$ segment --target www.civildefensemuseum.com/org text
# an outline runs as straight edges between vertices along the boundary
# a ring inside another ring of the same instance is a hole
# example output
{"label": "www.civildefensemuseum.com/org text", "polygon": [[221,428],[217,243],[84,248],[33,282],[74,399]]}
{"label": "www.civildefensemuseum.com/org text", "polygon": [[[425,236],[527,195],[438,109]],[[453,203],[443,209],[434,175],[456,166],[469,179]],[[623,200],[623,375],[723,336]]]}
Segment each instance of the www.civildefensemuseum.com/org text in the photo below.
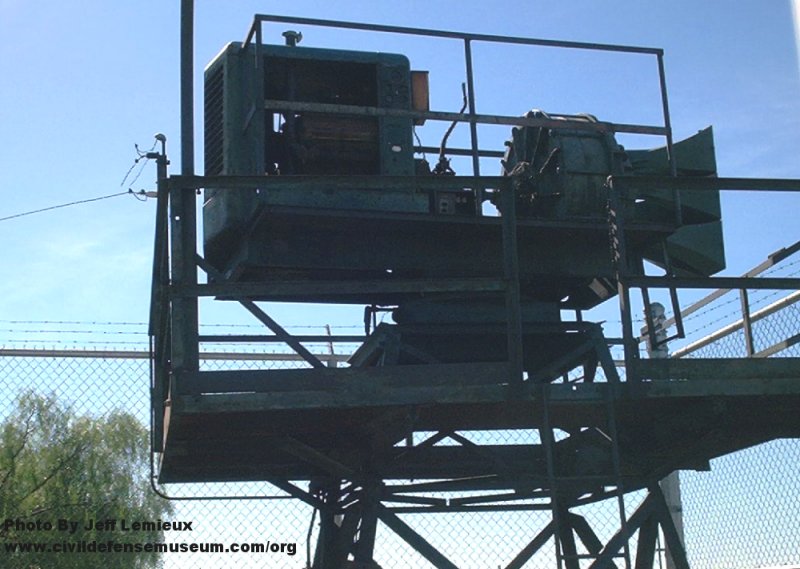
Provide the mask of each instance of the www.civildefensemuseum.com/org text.
{"label": "www.civildefensemuseum.com/org text", "polygon": [[[6,518],[0,527],[6,535],[13,533],[21,541],[8,541],[3,544],[6,554],[38,553],[91,554],[162,553],[246,553],[296,555],[297,543],[266,540],[262,542],[236,543],[201,542],[197,543],[146,541],[130,542],[131,532],[161,532],[165,535],[187,536],[194,530],[192,521],[152,521],[117,519],[75,521],[67,519],[47,520],[29,520]],[[68,539],[80,531],[94,531],[96,535],[100,533],[109,533],[109,539]],[[126,534],[124,542],[113,539],[114,535]],[[52,539],[53,533],[65,539]],[[42,533],[49,534],[47,539],[42,539]]]}

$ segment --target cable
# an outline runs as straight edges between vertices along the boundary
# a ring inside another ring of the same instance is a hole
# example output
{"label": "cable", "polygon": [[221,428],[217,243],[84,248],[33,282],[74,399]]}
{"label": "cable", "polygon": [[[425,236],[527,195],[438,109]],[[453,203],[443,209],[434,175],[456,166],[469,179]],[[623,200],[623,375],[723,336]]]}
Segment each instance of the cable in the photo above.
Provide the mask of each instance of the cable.
{"label": "cable", "polygon": [[143,159],[145,160],[135,177],[131,182],[131,185],[136,182],[141,174],[145,165],[149,162],[148,154],[154,151],[158,143],[158,137],[153,145],[149,150],[144,152],[140,150],[138,144],[134,144],[135,150],[137,154],[137,157],[125,175],[120,184],[120,187],[124,186],[126,181],[138,163]]}
{"label": "cable", "polygon": [[[98,201],[129,194],[136,195],[137,192],[130,190],[93,198],[66,203],[48,207],[16,214],[0,218],[0,222],[35,214],[76,205]],[[138,194],[145,195],[143,191]]]}
{"label": "cable", "polygon": [[[145,156],[141,166],[136,174],[131,181],[130,184],[131,185],[135,184],[143,172],[144,168],[150,160]],[[134,163],[134,167],[142,158],[143,157],[139,157]],[[125,180],[122,181],[121,186],[125,183]],[[130,169],[128,175],[129,175],[132,169]],[[126,177],[127,179],[127,174]]]}
{"label": "cable", "polygon": [[[415,139],[419,147],[422,147],[422,142],[417,132],[416,127],[412,127],[412,131]],[[423,158],[427,163],[426,156],[424,150],[421,150],[421,153]]]}
{"label": "cable", "polygon": [[[449,159],[446,158],[446,145],[449,137],[458,123],[458,120],[454,120],[447,130],[440,144],[439,159],[437,164],[433,171],[434,174],[454,175],[455,173],[449,164]],[[468,105],[468,98],[466,84],[462,83],[463,104],[458,114],[464,114]]]}
{"label": "cable", "polygon": [[64,324],[87,325],[110,326],[147,326],[147,322],[134,322],[112,321],[88,321],[66,320],[8,320],[2,319],[0,323],[13,324],[38,324],[42,325],[47,324]]}

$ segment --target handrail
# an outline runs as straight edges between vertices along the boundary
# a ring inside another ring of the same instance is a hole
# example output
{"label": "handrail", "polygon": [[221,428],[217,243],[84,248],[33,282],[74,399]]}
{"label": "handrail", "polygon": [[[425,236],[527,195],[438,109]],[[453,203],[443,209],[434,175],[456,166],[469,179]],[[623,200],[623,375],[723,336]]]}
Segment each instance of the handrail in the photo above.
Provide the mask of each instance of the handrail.
{"label": "handrail", "polygon": [[735,277],[697,277],[651,276],[632,276],[625,279],[626,284],[635,288],[674,288],[709,289],[722,289],[737,290],[744,289],[773,290],[777,289],[786,290],[800,289],[800,278],[779,278]]}
{"label": "handrail", "polygon": [[[791,245],[783,248],[768,255],[766,260],[757,266],[741,275],[744,278],[757,276],[800,250],[800,240]],[[689,306],[685,309],[681,311],[681,317],[685,318],[735,289],[717,289],[717,290]],[[665,330],[676,323],[675,317],[666,319],[662,326]],[[646,326],[642,331],[643,334],[648,334]],[[645,341],[645,336],[640,337],[640,341]]]}
{"label": "handrail", "polygon": [[660,176],[629,176],[610,176],[608,180],[609,187],[617,191],[636,190],[645,190],[718,191],[800,192],[800,179],[778,178],[751,178],[729,177],[687,176],[670,177]]}
{"label": "handrail", "polygon": [[265,22],[297,24],[321,27],[330,27],[355,30],[410,35],[414,35],[495,43],[503,43],[588,50],[646,54],[653,55],[663,54],[663,49],[650,47],[570,41],[556,40],[459,32],[422,28],[416,28],[342,21],[263,14],[256,14],[244,42],[245,47],[251,42],[256,33],[256,28]]}
{"label": "handrail", "polygon": [[515,116],[476,114],[469,114],[435,111],[422,111],[376,107],[278,100],[266,99],[263,108],[276,111],[311,112],[374,117],[378,116],[395,117],[476,124],[539,127],[543,128],[579,130],[595,132],[617,132],[652,135],[667,135],[666,128],[657,126],[580,120],[564,115],[551,115],[547,118],[531,116]]}
{"label": "handrail", "polygon": [[[748,323],[748,319],[742,318],[734,322],[697,341],[690,344],[672,353],[671,358],[680,358],[699,350],[718,340],[728,336],[745,327]],[[800,301],[800,291],[797,291],[751,314],[749,318],[749,323],[751,324],[769,316]]]}
{"label": "handrail", "polygon": [[[660,325],[662,329],[676,324],[678,328],[677,338],[684,338],[682,318],[702,308],[730,291],[739,290],[742,306],[742,319],[676,352],[672,357],[680,357],[697,350],[740,329],[744,329],[747,357],[766,357],[797,343],[800,339],[793,337],[756,353],[752,333],[752,323],[800,300],[800,278],[776,277],[756,277],[761,273],[800,249],[800,241],[771,255],[767,260],[740,277],[710,277],[653,276],[638,274],[627,274],[627,261],[624,250],[615,251],[620,269],[618,275],[619,296],[623,327],[625,358],[628,379],[635,382],[642,379],[636,372],[639,344],[648,339],[655,344],[655,328],[650,314],[646,312],[646,324],[639,337],[632,334],[630,306],[630,288],[640,288],[646,305],[649,301],[648,288],[668,288],[673,301],[674,317]],[[800,192],[800,179],[762,178],[730,178],[687,176],[683,177],[665,176],[609,176],[607,184],[611,204],[615,203],[622,192],[642,190],[681,191],[763,191]],[[749,312],[748,290],[790,290],[799,291],[753,314]],[[678,288],[701,289],[717,289],[711,294],[690,306],[687,311],[681,311],[677,303]],[[623,244],[622,220],[619,216],[609,217],[609,229],[613,242]]]}
{"label": "handrail", "polygon": [[[505,36],[385,25],[262,14],[256,14],[242,44],[242,49],[247,49],[255,38],[254,61],[256,68],[260,66],[260,51],[264,22],[292,24],[392,34],[423,36],[461,41],[463,45],[466,93],[468,111],[457,120],[468,121],[470,125],[473,175],[480,175],[480,168],[476,120],[479,116],[476,110],[472,50],[472,42],[525,45],[530,46],[624,53],[655,56],[659,81],[660,96],[664,123],[662,127],[646,127],[642,125],[626,125],[629,129],[618,131],[665,136],[667,156],[671,175],[676,175],[677,169],[674,156],[671,123],[667,92],[663,49],[650,47]],[[680,222],[679,197],[676,190],[674,197],[676,205],[676,221]],[[553,125],[548,128],[574,128],[570,123]]]}

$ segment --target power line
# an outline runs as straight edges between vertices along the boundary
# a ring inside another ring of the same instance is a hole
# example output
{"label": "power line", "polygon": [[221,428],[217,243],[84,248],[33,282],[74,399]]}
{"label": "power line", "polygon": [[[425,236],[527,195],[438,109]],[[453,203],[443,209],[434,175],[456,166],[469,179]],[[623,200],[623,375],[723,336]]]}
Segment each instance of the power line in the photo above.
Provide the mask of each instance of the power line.
{"label": "power line", "polygon": [[88,199],[75,201],[39,209],[16,214],[0,218],[0,222],[31,215],[44,212],[76,205],[99,201],[111,198],[129,194],[136,196],[139,195],[147,195],[143,190],[136,192],[130,189],[125,191]]}
{"label": "power line", "polygon": [[131,174],[138,163],[143,160],[144,161],[136,175],[131,182],[131,185],[136,182],[142,173],[144,168],[150,159],[149,154],[154,151],[158,143],[158,136],[149,151],[140,151],[138,144],[134,144],[137,157],[125,175],[119,186],[124,186],[126,181]]}

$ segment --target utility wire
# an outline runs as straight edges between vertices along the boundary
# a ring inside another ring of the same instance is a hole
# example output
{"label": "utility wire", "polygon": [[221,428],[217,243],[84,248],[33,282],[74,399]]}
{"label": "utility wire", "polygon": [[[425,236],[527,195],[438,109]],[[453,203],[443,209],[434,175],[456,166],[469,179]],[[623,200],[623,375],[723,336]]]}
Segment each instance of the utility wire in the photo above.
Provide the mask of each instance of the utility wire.
{"label": "utility wire", "polygon": [[0,222],[44,212],[86,203],[94,202],[124,195],[131,194],[135,196],[138,194],[144,195],[144,191],[136,192],[130,189],[123,192],[120,192],[98,197],[66,203],[48,207],[16,214],[0,218]]}
{"label": "utility wire", "polygon": [[138,163],[144,159],[144,162],[136,175],[131,182],[131,185],[136,182],[140,176],[145,166],[149,160],[148,154],[154,151],[158,143],[158,139],[157,138],[153,145],[148,151],[140,151],[138,144],[134,145],[137,157],[125,175],[119,186],[123,186],[131,174]]}
{"label": "utility wire", "polygon": [[[0,222],[57,209],[98,201],[129,194],[134,196],[138,201],[147,201],[147,194],[144,190],[136,191],[129,187],[126,191],[120,192],[98,197],[66,203],[4,217],[0,218]],[[120,185],[123,186],[137,165],[143,161],[138,171],[130,183],[131,185],[137,181],[149,160],[148,154],[154,150],[158,143],[158,139],[148,151],[143,151],[139,149],[138,144],[134,144],[137,156],[132,165],[125,175]]]}

